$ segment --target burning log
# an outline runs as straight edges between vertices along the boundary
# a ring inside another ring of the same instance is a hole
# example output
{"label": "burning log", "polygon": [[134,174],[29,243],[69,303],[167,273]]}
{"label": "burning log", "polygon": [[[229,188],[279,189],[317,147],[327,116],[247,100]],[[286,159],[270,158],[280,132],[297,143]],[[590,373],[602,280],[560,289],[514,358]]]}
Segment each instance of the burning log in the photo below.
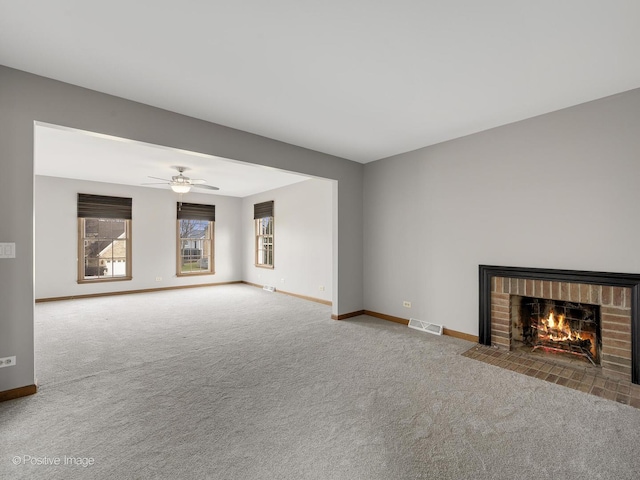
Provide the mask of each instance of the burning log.
{"label": "burning log", "polygon": [[559,353],[563,352],[583,357],[596,366],[599,362],[599,311],[596,306],[577,304],[568,302],[524,297],[521,307],[519,321],[521,331],[519,341],[534,349],[541,349]]}
{"label": "burning log", "polygon": [[575,321],[567,320],[564,315],[557,315],[551,310],[547,318],[532,318],[532,328],[534,332],[534,345],[539,346],[548,347],[557,351],[578,352],[582,352],[592,361],[596,354],[595,337],[593,333],[589,332],[583,332],[580,328],[574,329],[572,325]]}

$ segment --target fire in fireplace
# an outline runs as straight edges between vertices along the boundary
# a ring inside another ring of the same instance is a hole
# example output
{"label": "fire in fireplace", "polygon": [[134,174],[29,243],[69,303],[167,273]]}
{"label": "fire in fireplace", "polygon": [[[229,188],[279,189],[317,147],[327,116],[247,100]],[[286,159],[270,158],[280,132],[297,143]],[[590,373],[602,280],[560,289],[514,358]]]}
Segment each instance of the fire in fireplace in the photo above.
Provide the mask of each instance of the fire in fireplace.
{"label": "fire in fireplace", "polygon": [[590,362],[594,365],[599,365],[601,345],[600,334],[600,306],[572,302],[526,297],[515,297],[515,301],[519,304],[519,308],[513,310],[518,313],[514,323],[515,338],[519,337],[525,346],[532,347],[532,351],[539,350],[550,353],[556,353],[572,355]]}

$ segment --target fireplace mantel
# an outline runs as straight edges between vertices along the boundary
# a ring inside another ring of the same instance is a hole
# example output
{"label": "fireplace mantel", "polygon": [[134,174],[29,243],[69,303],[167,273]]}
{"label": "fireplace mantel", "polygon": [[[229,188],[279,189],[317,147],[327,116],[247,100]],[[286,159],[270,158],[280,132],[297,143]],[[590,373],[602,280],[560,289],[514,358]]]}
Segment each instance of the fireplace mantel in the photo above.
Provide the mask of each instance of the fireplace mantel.
{"label": "fireplace mantel", "polygon": [[617,273],[585,271],[529,268],[501,266],[479,265],[479,342],[484,345],[491,345],[491,285],[494,277],[500,277],[530,280],[587,284],[629,288],[631,292],[630,304],[631,312],[631,381],[636,384],[640,384],[640,327],[639,323],[640,315],[640,274]]}

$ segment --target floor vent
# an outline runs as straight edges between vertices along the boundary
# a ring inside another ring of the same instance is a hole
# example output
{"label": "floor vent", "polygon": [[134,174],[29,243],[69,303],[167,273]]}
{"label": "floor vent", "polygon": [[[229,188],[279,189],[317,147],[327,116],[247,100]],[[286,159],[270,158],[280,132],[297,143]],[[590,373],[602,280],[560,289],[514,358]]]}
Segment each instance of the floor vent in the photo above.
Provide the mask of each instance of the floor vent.
{"label": "floor vent", "polygon": [[429,333],[438,335],[442,335],[443,330],[443,326],[411,318],[408,325],[410,329],[411,328]]}
{"label": "floor vent", "polygon": [[275,287],[267,285],[264,285],[263,288],[263,290],[270,292],[275,292]]}

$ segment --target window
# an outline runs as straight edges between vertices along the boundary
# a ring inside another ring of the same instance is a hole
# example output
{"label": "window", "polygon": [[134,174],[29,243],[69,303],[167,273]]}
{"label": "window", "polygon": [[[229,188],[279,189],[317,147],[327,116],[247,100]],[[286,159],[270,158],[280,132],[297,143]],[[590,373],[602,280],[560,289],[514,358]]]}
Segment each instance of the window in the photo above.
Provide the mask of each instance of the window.
{"label": "window", "polygon": [[178,202],[177,207],[177,275],[182,276],[201,274],[214,274],[214,239],[215,205],[207,205],[193,204]]}
{"label": "window", "polygon": [[256,237],[255,246],[255,265],[259,267],[274,268],[274,201],[269,201],[254,205],[255,236]]}
{"label": "window", "polygon": [[131,211],[132,199],[128,198],[83,194],[78,194],[78,260],[78,283],[82,283],[131,279]]}

